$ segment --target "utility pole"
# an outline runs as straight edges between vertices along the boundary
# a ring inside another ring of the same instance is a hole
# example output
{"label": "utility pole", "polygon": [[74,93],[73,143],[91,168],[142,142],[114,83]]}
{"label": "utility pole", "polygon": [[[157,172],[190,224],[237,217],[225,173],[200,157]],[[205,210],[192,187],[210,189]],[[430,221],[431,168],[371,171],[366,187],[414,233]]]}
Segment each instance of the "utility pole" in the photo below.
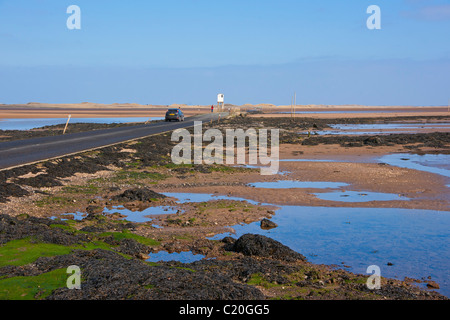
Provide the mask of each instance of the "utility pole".
{"label": "utility pole", "polygon": [[294,105],[294,98],[291,98],[291,118],[292,118],[294,110],[293,111]]}
{"label": "utility pole", "polygon": [[296,92],[294,92],[294,117],[295,119],[296,105]]}

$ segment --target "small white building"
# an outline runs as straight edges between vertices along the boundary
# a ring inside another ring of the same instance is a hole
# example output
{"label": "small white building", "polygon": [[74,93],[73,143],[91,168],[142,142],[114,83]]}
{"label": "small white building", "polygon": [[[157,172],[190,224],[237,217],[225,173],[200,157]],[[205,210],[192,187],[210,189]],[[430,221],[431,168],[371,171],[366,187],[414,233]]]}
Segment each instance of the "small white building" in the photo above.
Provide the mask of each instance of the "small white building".
{"label": "small white building", "polygon": [[223,111],[224,107],[224,94],[218,94],[217,99],[217,109],[219,112]]}

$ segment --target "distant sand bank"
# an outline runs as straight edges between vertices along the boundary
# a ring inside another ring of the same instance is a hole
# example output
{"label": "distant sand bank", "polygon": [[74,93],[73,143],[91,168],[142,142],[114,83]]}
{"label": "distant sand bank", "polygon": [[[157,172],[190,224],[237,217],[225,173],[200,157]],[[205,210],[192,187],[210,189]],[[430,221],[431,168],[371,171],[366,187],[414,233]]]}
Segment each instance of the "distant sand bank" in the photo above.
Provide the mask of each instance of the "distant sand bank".
{"label": "distant sand bank", "polygon": [[[69,115],[78,118],[129,117],[162,117],[168,107],[180,107],[184,112],[188,116],[210,112],[210,105],[186,105],[182,104],[162,105],[145,105],[130,103],[100,104],[87,102],[75,104],[55,104],[35,103],[10,105],[0,104],[0,119],[25,118],[65,118]],[[423,115],[434,116],[445,116],[450,115],[447,106],[423,106],[419,107],[405,106],[372,106],[350,105],[297,105],[295,108],[298,117],[335,118],[347,117],[345,118],[361,117],[361,113],[366,117],[370,117],[413,116]],[[246,104],[241,106],[229,105],[225,105],[225,110],[232,109],[246,111],[260,111],[264,114],[257,114],[251,116],[262,117],[289,117],[292,110],[291,106],[283,105],[278,106],[270,104]]]}

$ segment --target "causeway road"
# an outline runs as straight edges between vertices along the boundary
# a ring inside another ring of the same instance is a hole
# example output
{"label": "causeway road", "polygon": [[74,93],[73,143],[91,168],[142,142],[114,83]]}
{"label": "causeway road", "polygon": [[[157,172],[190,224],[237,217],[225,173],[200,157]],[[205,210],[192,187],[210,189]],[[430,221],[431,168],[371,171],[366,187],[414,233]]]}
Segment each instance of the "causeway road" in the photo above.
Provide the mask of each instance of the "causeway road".
{"label": "causeway road", "polygon": [[209,113],[185,118],[185,121],[179,122],[160,122],[97,130],[61,135],[3,142],[0,143],[0,170],[4,170],[16,167],[62,157],[100,148],[124,142],[135,140],[157,134],[172,131],[181,128],[193,127],[195,121],[209,122],[218,120],[220,116],[223,120],[228,114],[226,113]]}

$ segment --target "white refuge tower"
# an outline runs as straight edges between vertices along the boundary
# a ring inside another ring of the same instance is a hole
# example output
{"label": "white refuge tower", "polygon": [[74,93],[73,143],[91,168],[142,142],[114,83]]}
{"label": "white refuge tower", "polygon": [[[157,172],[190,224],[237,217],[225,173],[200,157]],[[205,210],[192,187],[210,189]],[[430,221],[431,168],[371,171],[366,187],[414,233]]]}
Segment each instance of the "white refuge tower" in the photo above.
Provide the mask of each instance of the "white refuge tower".
{"label": "white refuge tower", "polygon": [[220,94],[222,93],[218,94],[217,99],[217,109],[219,112],[223,111],[224,107],[224,94]]}

